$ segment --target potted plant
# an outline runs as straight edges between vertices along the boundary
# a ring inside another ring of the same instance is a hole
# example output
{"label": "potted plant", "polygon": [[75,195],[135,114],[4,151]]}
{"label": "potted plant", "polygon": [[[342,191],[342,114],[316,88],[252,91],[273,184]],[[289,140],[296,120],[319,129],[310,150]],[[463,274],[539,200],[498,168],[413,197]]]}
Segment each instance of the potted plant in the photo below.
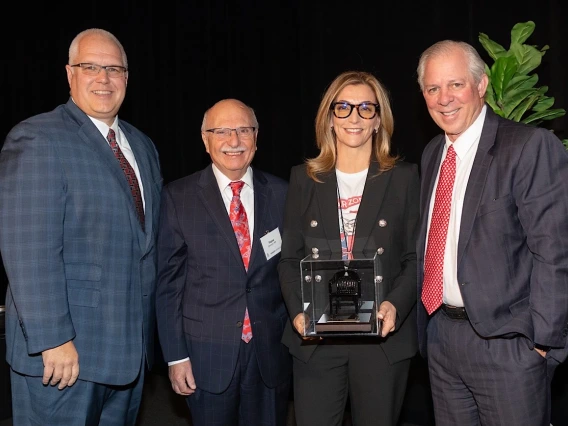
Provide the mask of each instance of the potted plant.
{"label": "potted plant", "polygon": [[[545,86],[537,87],[538,75],[532,72],[541,64],[542,58],[549,48],[548,44],[539,49],[537,46],[525,44],[525,42],[535,30],[535,24],[532,20],[515,24],[511,32],[511,42],[508,50],[491,39],[484,33],[479,32],[479,41],[494,62],[490,69],[486,63],[486,71],[489,77],[489,82],[485,99],[494,112],[503,117],[519,122],[536,125],[540,124],[545,120],[551,120],[565,115],[566,111],[562,108],[552,108],[555,99],[546,95],[549,87]],[[562,141],[568,150],[568,139]]]}

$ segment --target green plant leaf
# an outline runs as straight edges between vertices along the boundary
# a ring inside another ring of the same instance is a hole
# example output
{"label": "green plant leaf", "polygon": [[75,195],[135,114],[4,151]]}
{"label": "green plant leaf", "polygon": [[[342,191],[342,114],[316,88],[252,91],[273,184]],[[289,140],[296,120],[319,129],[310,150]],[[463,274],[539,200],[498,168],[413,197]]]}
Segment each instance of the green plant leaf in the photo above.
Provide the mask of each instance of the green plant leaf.
{"label": "green plant leaf", "polygon": [[560,117],[564,116],[567,112],[563,109],[552,109],[535,113],[522,120],[523,123],[532,123],[538,120],[551,120]]}
{"label": "green plant leaf", "polygon": [[508,51],[504,47],[497,43],[491,40],[487,35],[483,33],[479,33],[478,39],[481,44],[493,60],[497,60],[500,57],[507,55]]}
{"label": "green plant leaf", "polygon": [[534,74],[529,76],[525,75],[515,75],[510,81],[508,85],[505,89],[504,97],[510,91],[533,88],[538,81],[538,74]]}
{"label": "green plant leaf", "polygon": [[509,91],[507,95],[503,99],[503,112],[505,113],[505,117],[509,117],[515,109],[519,105],[526,99],[530,98],[536,95],[536,99],[538,99],[538,94],[536,89],[530,88],[531,89],[526,89]]}
{"label": "green plant leaf", "polygon": [[546,110],[553,106],[554,102],[554,97],[542,96],[538,101],[533,107],[533,111],[538,112]]}
{"label": "green plant leaf", "polygon": [[532,21],[528,21],[515,24],[511,32],[511,44],[516,43],[521,44],[525,42],[530,36],[534,31],[535,27],[535,23]]}
{"label": "green plant leaf", "polygon": [[563,145],[565,146],[566,150],[568,150],[568,139],[563,139],[565,140],[562,140]]}
{"label": "green plant leaf", "polygon": [[491,75],[490,82],[494,88],[496,102],[499,103],[502,99],[504,90],[508,85],[510,81],[517,71],[518,66],[514,56],[504,56],[497,59],[491,68]]}
{"label": "green plant leaf", "polygon": [[485,102],[495,111],[499,109],[500,109],[495,100],[495,96],[493,88],[491,84],[488,84],[486,91],[485,98]]}
{"label": "green plant leaf", "polygon": [[536,68],[541,64],[542,56],[545,54],[532,46],[527,45],[523,45],[516,43],[512,43],[511,50],[514,54],[518,64],[518,68],[517,72],[522,75],[526,75]]}
{"label": "green plant leaf", "polygon": [[537,94],[524,99],[524,100],[519,104],[515,110],[511,112],[507,118],[514,120],[512,121],[520,122],[527,111],[531,108],[538,98]]}

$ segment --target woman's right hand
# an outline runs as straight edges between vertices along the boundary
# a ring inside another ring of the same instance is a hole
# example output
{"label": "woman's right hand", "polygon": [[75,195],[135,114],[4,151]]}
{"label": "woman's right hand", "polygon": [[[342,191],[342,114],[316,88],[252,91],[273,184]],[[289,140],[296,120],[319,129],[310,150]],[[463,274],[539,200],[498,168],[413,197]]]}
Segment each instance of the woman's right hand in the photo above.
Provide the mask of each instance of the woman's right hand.
{"label": "woman's right hand", "polygon": [[304,336],[306,327],[306,324],[309,324],[309,317],[304,313],[300,313],[294,318],[293,323],[294,326],[297,332],[302,336]]}
{"label": "woman's right hand", "polygon": [[309,326],[310,319],[308,315],[304,313],[300,313],[293,319],[293,324],[296,330],[304,340],[321,340],[323,337],[309,336],[305,336],[306,331]]}

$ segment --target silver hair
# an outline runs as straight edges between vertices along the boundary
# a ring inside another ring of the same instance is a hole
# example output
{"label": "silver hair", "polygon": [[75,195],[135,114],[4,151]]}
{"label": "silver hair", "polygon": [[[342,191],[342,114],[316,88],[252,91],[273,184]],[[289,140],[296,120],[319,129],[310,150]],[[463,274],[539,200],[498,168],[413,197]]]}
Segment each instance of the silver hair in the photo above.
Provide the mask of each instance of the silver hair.
{"label": "silver hair", "polygon": [[421,54],[417,68],[418,82],[422,91],[424,90],[424,74],[427,61],[435,57],[448,54],[456,49],[460,50],[465,54],[468,61],[468,70],[477,85],[480,81],[485,73],[485,63],[475,48],[466,42],[450,40],[444,40],[436,43],[429,47]]}
{"label": "silver hair", "polygon": [[128,70],[128,65],[127,56],[125,51],[122,45],[118,39],[111,33],[103,29],[96,28],[92,28],[83,31],[76,35],[70,45],[69,50],[69,64],[74,64],[78,55],[79,51],[79,46],[80,42],[84,37],[92,35],[98,35],[106,38],[116,44],[119,49],[121,53],[122,61],[122,65]]}

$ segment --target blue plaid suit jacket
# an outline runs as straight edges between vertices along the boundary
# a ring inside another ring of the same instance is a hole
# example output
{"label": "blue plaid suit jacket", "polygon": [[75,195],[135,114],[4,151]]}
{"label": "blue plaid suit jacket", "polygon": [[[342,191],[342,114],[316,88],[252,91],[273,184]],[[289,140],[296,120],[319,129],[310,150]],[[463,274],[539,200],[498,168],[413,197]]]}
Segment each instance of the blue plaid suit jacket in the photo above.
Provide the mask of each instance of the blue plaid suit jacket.
{"label": "blue plaid suit jacket", "polygon": [[28,119],[15,126],[7,136],[0,155],[0,248],[8,278],[6,329],[7,360],[14,370],[26,375],[39,376],[43,374],[42,351],[73,340],[79,355],[80,379],[106,384],[121,385],[132,382],[139,372],[144,351],[149,364],[153,361],[155,318],[156,237],[162,181],[157,151],[149,138],[124,121],[118,122],[131,146],[140,170],[144,190],[146,226],[145,232],[141,229],[126,179],[106,140],[89,118],[70,100],[54,110]]}
{"label": "blue plaid suit jacket", "polygon": [[281,231],[287,185],[286,181],[253,168],[255,222],[251,257],[248,272],[245,270],[234,232],[211,166],[205,169],[164,186],[158,241],[158,262],[157,317],[159,338],[166,363],[190,357],[195,379],[198,387],[209,392],[220,393],[229,386],[237,363],[245,306],[249,311],[257,360],[263,380],[267,386],[274,387],[290,378],[291,360],[287,349],[280,341],[288,316],[282,297],[276,268],[280,254],[267,260],[259,238],[277,228]]}

